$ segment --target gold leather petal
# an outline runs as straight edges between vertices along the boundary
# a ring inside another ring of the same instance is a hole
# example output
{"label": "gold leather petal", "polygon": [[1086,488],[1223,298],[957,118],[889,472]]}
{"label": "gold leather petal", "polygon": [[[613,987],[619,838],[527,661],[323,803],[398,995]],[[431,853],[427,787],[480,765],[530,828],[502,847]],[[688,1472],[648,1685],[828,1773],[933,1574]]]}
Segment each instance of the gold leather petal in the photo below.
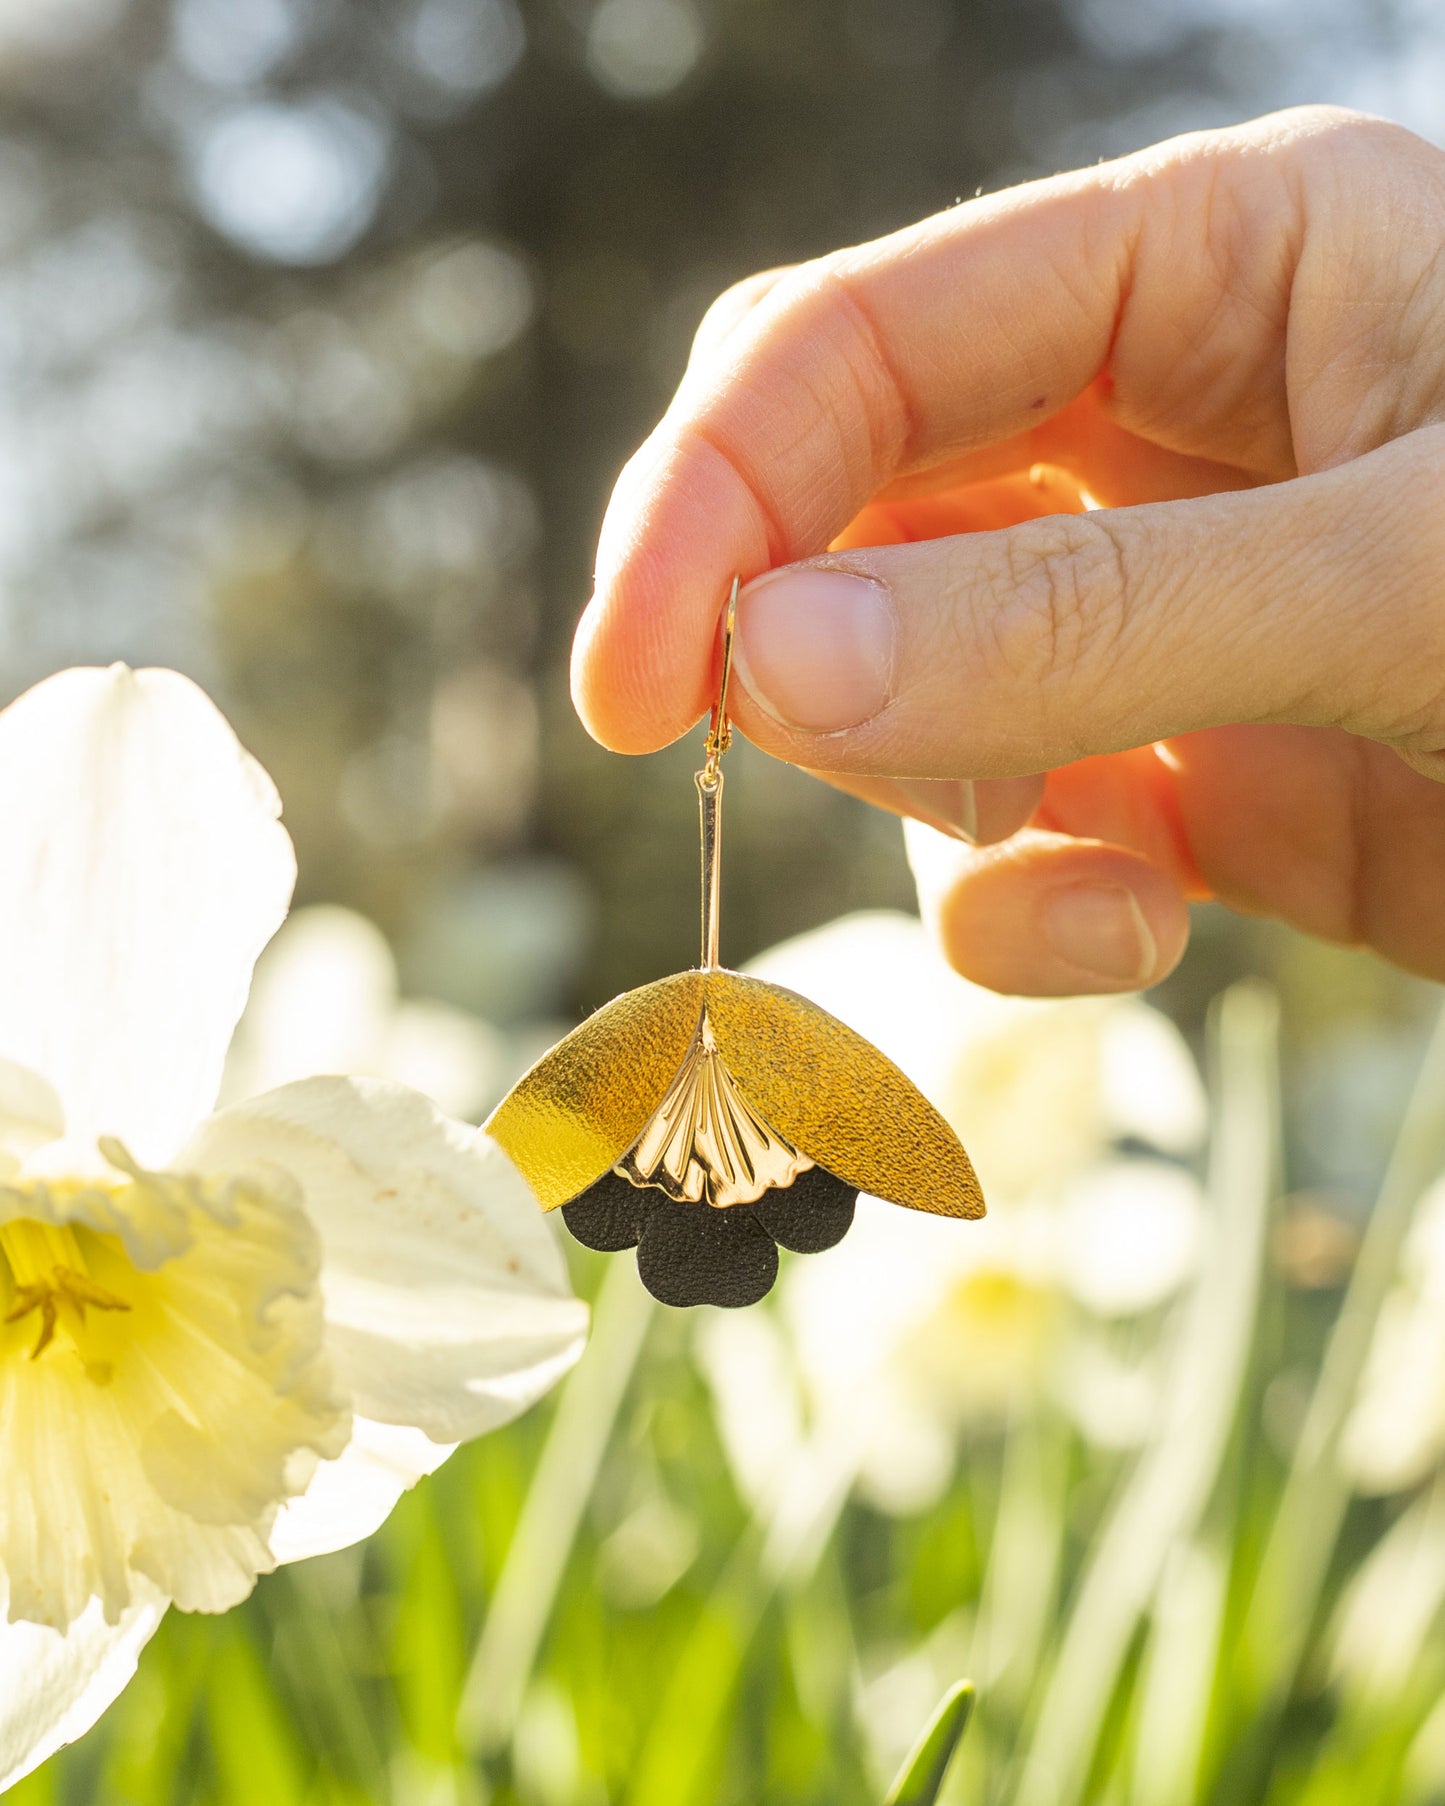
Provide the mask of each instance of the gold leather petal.
{"label": "gold leather petal", "polygon": [[861,1036],[801,996],[776,985],[728,971],[702,973],[708,1017],[728,1067],[756,1109],[776,1131],[845,1183],[907,1208],[953,1217],[978,1218],[986,1214],[982,1193],[967,1155],[946,1121],[897,1067]]}
{"label": "gold leather petal", "polygon": [[678,1073],[701,1016],[705,974],[691,970],[630,991],[600,1008],[538,1061],[499,1105],[483,1127],[504,1149],[549,1211],[570,1200],[595,1181],[631,1148]]}

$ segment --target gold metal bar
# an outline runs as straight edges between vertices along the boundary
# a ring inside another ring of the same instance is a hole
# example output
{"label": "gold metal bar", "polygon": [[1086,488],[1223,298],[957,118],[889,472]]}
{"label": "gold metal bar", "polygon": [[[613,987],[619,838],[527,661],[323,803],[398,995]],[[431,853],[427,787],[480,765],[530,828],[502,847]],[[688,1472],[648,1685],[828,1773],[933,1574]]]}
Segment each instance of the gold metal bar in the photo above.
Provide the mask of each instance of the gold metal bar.
{"label": "gold metal bar", "polygon": [[720,846],[723,775],[720,769],[695,773],[700,808],[702,900],[701,966],[706,970],[719,969]]}

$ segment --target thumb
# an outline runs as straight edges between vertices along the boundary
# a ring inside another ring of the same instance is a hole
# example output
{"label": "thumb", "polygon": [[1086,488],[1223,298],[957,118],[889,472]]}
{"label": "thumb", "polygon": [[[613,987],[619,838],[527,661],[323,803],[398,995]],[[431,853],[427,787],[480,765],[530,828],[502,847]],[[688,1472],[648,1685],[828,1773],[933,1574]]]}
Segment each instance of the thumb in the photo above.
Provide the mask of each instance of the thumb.
{"label": "thumb", "polygon": [[735,718],[746,733],[774,754],[821,771],[929,778],[1014,776],[1228,722],[1263,721],[1339,726],[1393,745],[1424,770],[1445,740],[1445,430],[1432,426],[1331,471],[1256,489],[1082,515],[1051,515],[1002,531],[836,553],[765,574],[743,590],[737,615]]}

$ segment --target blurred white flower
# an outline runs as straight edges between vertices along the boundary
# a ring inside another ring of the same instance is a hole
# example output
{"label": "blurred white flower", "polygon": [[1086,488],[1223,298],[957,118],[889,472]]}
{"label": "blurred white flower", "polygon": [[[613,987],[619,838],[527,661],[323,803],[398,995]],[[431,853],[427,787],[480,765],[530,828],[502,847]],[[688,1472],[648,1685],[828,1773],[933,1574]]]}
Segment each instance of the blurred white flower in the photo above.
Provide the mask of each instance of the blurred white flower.
{"label": "blurred white flower", "polygon": [[1111,1141],[1135,1138],[1167,1154],[1188,1154],[1200,1145],[1205,1127],[1205,1100],[1195,1063],[1173,1023],[1135,997],[1044,999],[1005,997],[972,984],[947,967],[918,919],[897,912],[857,913],[779,945],[750,964],[747,970],[810,997],[871,1040],[906,1073],[949,1119],[970,1153],[987,1198],[1007,1201],[1072,1178]]}
{"label": "blurred white flower", "polygon": [[[1141,1159],[1100,1165],[1057,1200],[999,1201],[984,1222],[968,1226],[861,1202],[854,1228],[838,1249],[789,1266],[782,1288],[782,1312],[811,1417],[821,1427],[833,1420],[868,1426],[859,1454],[859,1480],[872,1501],[897,1513],[921,1510],[934,1502],[950,1480],[962,1426],[1005,1422],[1049,1393],[1097,1440],[1112,1445],[1137,1441],[1148,1429],[1155,1401],[1151,1382],[1137,1367],[1125,1367],[1082,1333],[1086,1320],[1133,1316],[1165,1302],[1192,1274],[1201,1217],[1199,1190],[1190,1176],[1164,1162]],[[1088,1209],[1097,1213],[1094,1235],[1081,1234]]]}
{"label": "blurred white flower", "polygon": [[1429,1476],[1445,1457],[1445,1181],[1440,1181],[1421,1201],[1402,1254],[1400,1274],[1381,1311],[1355,1404],[1343,1434],[1340,1460],[1360,1491],[1375,1495],[1407,1490]]}
{"label": "blurred white flower", "polygon": [[1400,1699],[1420,1670],[1422,1653],[1445,1600],[1445,1490],[1438,1484],[1413,1501],[1348,1577],[1330,1626],[1330,1667],[1332,1678],[1358,1701],[1365,1700],[1388,1707]]}
{"label": "blurred white flower", "polygon": [[962,1425],[1007,1420],[1047,1393],[1102,1444],[1131,1444],[1147,1432],[1155,1402],[1150,1370],[1117,1358],[1092,1324],[1147,1313],[1169,1300],[1194,1274],[1204,1216],[1197,1180],[1169,1159],[1118,1152],[1121,1140],[1184,1154],[1204,1133],[1205,1101],[1194,1062],[1173,1024],[1135,998],[1040,1001],[1004,998],[969,984],[946,967],[916,919],[884,912],[851,916],[771,950],[749,969],[809,996],[880,1046],[948,1117],[974,1158],[991,1212],[981,1223],[960,1223],[860,1201],[853,1231],[836,1249],[789,1265],[780,1288],[781,1320],[718,1316],[700,1325],[700,1353],[740,1488],[765,1515],[799,1485],[795,1450],[849,1445],[858,1482],[877,1505],[902,1513],[933,1503],[951,1479]]}
{"label": "blurred white flower", "polygon": [[0,714],[0,1296],[0,1789],[88,1727],[123,1687],[167,1604],[218,1612],[246,1597],[259,1573],[371,1533],[406,1488],[468,1439],[523,1410],[577,1358],[587,1320],[533,1197],[497,1146],[396,1084],[338,1078],[306,1079],[207,1117],[256,957],[286,914],[295,865],[273,787],[205,696],[177,673],[119,668],[62,672]]}
{"label": "blurred white flower", "polygon": [[319,1072],[395,1079],[430,1097],[447,1115],[478,1121],[502,1093],[514,1065],[504,1035],[478,1017],[440,1001],[400,998],[396,961],[381,929],[359,913],[337,905],[313,905],[294,912],[259,959],[250,995],[227,1061],[223,1099],[240,1098]]}
{"label": "blurred white flower", "polygon": [[1196,1269],[1201,1223],[1199,1189],[1192,1176],[1177,1166],[1152,1159],[1136,1157],[1101,1160],[1064,1189],[1051,1228],[1060,1278],[1078,1303],[1102,1319],[1147,1312],[1178,1291]]}

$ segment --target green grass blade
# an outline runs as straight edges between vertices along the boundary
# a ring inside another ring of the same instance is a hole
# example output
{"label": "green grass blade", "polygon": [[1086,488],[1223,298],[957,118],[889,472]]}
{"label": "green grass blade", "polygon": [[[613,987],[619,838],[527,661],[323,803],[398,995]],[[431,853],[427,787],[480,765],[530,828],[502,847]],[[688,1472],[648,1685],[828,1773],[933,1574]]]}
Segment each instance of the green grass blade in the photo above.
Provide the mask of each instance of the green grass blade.
{"label": "green grass blade", "polygon": [[1056,1422],[1024,1417],[1011,1427],[1005,1444],[982,1594],[967,1664],[990,1701],[990,1717],[1019,1719],[1028,1709],[1056,1622],[1067,1529],[1069,1432]]}
{"label": "green grass blade", "polygon": [[219,1634],[208,1677],[206,1705],[210,1747],[218,1785],[217,1798],[225,1806],[255,1806],[259,1800],[270,1806],[305,1806],[311,1787],[313,1764],[272,1685],[257,1649],[234,1618]]}
{"label": "green grass blade", "polygon": [[1270,1710],[1279,1711],[1294,1685],[1316,1615],[1323,1584],[1351,1495],[1350,1483],[1338,1459],[1339,1445],[1384,1300],[1392,1283],[1418,1201],[1445,1166],[1445,1015],[1443,1011],[1423,1060],[1359,1253],[1355,1270],[1333,1330],[1264,1557],[1242,1640],[1243,1674],[1256,1699]]}
{"label": "green grass blade", "polygon": [[974,1691],[970,1682],[959,1682],[945,1695],[889,1790],[883,1806],[934,1806],[970,1718],[974,1702]]}
{"label": "green grass blade", "polygon": [[778,1592],[806,1584],[834,1527],[856,1465],[856,1441],[848,1434],[835,1444],[800,1453],[796,1481],[786,1488],[790,1508],[765,1527],[756,1523],[744,1533],[704,1607],[670,1675],[638,1758],[626,1806],[690,1806],[706,1797],[715,1775],[744,1665],[761,1622]]}
{"label": "green grass blade", "polygon": [[441,1770],[457,1762],[455,1707],[467,1658],[455,1578],[431,1496],[424,1496],[411,1502],[410,1525],[412,1541],[392,1636],[391,1667],[401,1717],[410,1748],[427,1763]]}
{"label": "green grass blade", "polygon": [[5,1791],[6,1806],[56,1806],[59,1798],[56,1763],[48,1760]]}
{"label": "green grass blade", "polygon": [[1224,1550],[1207,1541],[1180,1544],[1170,1555],[1152,1609],[1152,1623],[1138,1688],[1137,1724],[1131,1768],[1130,1806],[1189,1806],[1197,1799],[1209,1711],[1224,1629],[1228,1576]]}
{"label": "green grass blade", "polygon": [[736,1554],[714,1592],[705,1603],[661,1692],[658,1710],[643,1743],[625,1799],[628,1806],[689,1806],[715,1792],[716,1777],[745,1659],[773,1590],[760,1565],[758,1538],[749,1536]]}
{"label": "green grass blade", "polygon": [[595,1304],[593,1332],[583,1360],[567,1382],[511,1542],[462,1694],[457,1719],[461,1748],[473,1754],[504,1748],[510,1739],[583,1516],[654,1314],[654,1302],[642,1287],[630,1257],[613,1260]]}
{"label": "green grass blade", "polygon": [[1218,1097],[1209,1179],[1218,1219],[1214,1251],[1181,1322],[1168,1382],[1169,1414],[1126,1483],[1086,1568],[1046,1692],[1017,1798],[1018,1806],[1073,1806],[1085,1796],[1110,1704],[1133,1641],[1162,1577],[1170,1551],[1195,1533],[1215,1486],[1237,1415],[1254,1345],[1270,1207],[1278,1186],[1281,1129],[1277,1056],[1278,1008],[1273,995],[1261,986],[1241,983],[1223,995],[1216,1014]]}

